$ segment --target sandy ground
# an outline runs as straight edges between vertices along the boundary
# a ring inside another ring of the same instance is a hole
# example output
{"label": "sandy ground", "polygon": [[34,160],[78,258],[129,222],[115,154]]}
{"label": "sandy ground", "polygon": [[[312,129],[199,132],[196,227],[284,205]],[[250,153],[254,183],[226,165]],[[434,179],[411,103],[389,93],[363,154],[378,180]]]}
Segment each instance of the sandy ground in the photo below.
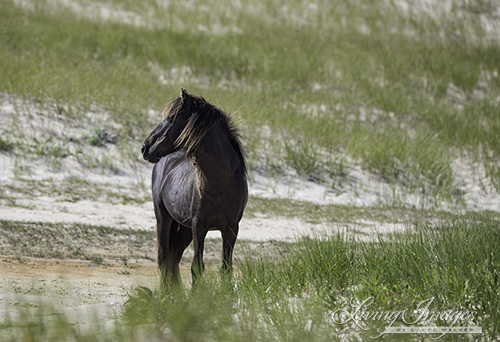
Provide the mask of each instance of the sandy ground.
{"label": "sandy ground", "polygon": [[138,265],[132,269],[126,269],[122,266],[112,265],[90,267],[88,261],[56,260],[25,258],[22,262],[8,257],[1,257],[0,262],[0,322],[9,319],[16,321],[20,314],[33,315],[40,314],[40,307],[50,307],[50,315],[55,319],[62,314],[66,317],[69,323],[90,326],[98,322],[112,325],[120,307],[126,299],[127,293],[132,293],[133,287],[142,286],[154,287],[158,278],[156,268],[153,263]]}

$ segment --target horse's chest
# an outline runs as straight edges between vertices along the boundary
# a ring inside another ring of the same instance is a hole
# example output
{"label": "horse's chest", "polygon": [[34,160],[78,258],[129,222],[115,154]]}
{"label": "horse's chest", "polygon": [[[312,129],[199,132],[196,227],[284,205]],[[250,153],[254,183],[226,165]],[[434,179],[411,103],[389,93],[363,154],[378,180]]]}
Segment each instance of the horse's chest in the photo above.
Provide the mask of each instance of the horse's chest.
{"label": "horse's chest", "polygon": [[199,211],[193,213],[193,218],[196,218],[201,224],[203,226],[210,230],[219,230],[228,226],[236,221],[235,220],[222,211],[217,209],[211,210],[206,210],[202,209]]}
{"label": "horse's chest", "polygon": [[244,205],[242,200],[243,196],[235,196],[235,191],[218,193],[213,196],[210,196],[206,194],[202,194],[202,196],[194,199],[192,209],[192,216],[200,220],[206,226],[211,228],[217,226],[219,227],[234,224],[240,220]]}

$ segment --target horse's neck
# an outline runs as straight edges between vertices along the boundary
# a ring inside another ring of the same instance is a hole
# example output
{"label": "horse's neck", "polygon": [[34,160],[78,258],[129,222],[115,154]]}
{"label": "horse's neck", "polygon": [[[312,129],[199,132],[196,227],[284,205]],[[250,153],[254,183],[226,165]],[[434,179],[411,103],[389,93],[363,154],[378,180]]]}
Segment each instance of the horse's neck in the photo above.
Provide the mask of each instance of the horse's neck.
{"label": "horse's neck", "polygon": [[223,181],[222,184],[227,184],[228,179],[234,175],[234,169],[238,166],[239,160],[236,152],[232,146],[229,137],[225,134],[221,133],[216,129],[212,129],[207,133],[202,142],[194,153],[196,165],[203,175],[205,179],[214,180],[219,179]]}

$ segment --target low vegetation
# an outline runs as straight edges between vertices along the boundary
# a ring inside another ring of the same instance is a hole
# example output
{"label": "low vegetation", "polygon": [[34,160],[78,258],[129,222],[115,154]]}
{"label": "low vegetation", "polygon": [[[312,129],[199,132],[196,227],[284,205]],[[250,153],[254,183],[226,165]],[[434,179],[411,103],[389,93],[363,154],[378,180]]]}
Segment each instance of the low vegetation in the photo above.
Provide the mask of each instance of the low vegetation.
{"label": "low vegetation", "polygon": [[[191,290],[182,287],[166,292],[154,287],[139,287],[130,293],[123,307],[117,314],[115,323],[106,327],[96,321],[90,331],[80,330],[65,322],[64,316],[48,321],[42,313],[50,309],[40,303],[39,311],[21,310],[21,320],[3,322],[0,332],[4,336],[16,336],[4,341],[30,340],[48,341],[55,336],[61,339],[84,341],[90,338],[97,341],[177,340],[182,341],[202,340],[245,341],[251,340],[270,341],[297,341],[304,340],[325,341],[375,337],[382,333],[392,320],[358,319],[359,328],[354,321],[337,315],[341,308],[353,313],[356,300],[367,303],[365,309],[380,312],[398,312],[410,309],[410,317],[415,321],[421,312],[417,310],[420,303],[426,303],[428,310],[434,312],[450,311],[464,313],[454,326],[480,326],[483,330],[481,337],[488,340],[499,334],[500,324],[498,301],[500,283],[500,255],[495,245],[499,238],[498,221],[473,217],[466,217],[431,228],[416,224],[405,232],[371,242],[363,242],[342,234],[326,238],[319,236],[301,239],[285,247],[278,256],[250,255],[238,261],[238,270],[231,281],[221,278],[212,266],[198,286]],[[418,322],[433,326],[451,326],[451,322],[444,318]],[[442,340],[468,339],[467,335],[445,335]],[[416,336],[401,335],[411,341]],[[403,324],[400,316],[394,326]],[[388,340],[395,336],[385,335]]]}

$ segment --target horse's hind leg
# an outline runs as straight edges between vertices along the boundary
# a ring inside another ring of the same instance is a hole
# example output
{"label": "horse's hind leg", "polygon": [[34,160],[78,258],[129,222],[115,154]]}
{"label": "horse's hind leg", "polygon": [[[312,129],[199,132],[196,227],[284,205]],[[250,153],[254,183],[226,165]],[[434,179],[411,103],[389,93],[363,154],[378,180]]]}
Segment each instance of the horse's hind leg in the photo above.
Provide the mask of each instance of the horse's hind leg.
{"label": "horse's hind leg", "polygon": [[176,223],[161,203],[159,205],[155,204],[155,214],[157,222],[157,260],[161,276],[161,284],[164,286],[176,282],[175,274],[172,274],[173,261],[171,245],[171,236],[172,228],[177,229],[177,221]]}
{"label": "horse's hind leg", "polygon": [[173,221],[177,224],[176,227],[172,227],[172,231],[170,240],[173,260],[172,273],[176,279],[180,279],[179,264],[182,258],[183,253],[192,240],[192,233],[191,229],[184,227]]}
{"label": "horse's hind leg", "polygon": [[233,250],[237,237],[239,229],[238,223],[228,227],[224,230],[222,230],[223,247],[222,260],[222,267],[221,269],[222,273],[230,276],[232,272],[232,260]]}

